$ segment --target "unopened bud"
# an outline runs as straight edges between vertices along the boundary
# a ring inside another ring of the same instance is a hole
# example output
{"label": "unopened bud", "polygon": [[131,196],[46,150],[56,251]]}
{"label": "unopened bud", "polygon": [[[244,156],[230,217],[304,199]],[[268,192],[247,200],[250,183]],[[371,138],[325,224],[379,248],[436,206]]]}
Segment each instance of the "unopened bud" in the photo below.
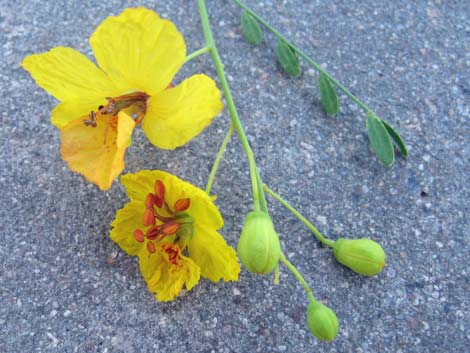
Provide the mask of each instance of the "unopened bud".
{"label": "unopened bud", "polygon": [[339,326],[337,318],[334,312],[330,308],[318,301],[312,301],[309,305],[307,311],[307,322],[310,330],[313,335],[319,339],[326,341],[331,341],[335,339],[338,333]]}
{"label": "unopened bud", "polygon": [[380,273],[385,265],[386,263],[386,256],[384,251],[379,244],[367,238],[351,239],[340,238],[335,243],[333,247],[333,251],[336,258],[340,263],[359,274],[367,276],[372,276]]}
{"label": "unopened bud", "polygon": [[273,271],[277,265],[279,261],[281,253],[281,249],[280,242],[270,217],[266,212],[253,211],[248,214],[245,220],[243,229],[239,240],[237,249],[239,257],[244,266],[251,272],[262,274],[267,274]]}

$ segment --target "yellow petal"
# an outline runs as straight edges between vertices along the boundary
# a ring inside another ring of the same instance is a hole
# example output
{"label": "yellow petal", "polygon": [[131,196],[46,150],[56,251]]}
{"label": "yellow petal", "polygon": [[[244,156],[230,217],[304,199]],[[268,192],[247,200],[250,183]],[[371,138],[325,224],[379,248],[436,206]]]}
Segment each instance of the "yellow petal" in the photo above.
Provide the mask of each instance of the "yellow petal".
{"label": "yellow petal", "polygon": [[200,227],[196,227],[194,234],[188,244],[188,249],[189,255],[201,269],[201,275],[210,280],[216,282],[222,279],[225,281],[237,281],[240,270],[240,267],[238,263],[236,253],[233,248],[229,246],[220,234],[214,230]]}
{"label": "yellow petal", "polygon": [[71,121],[89,114],[92,111],[97,111],[100,105],[106,105],[107,102],[104,96],[99,98],[78,100],[66,101],[60,103],[52,110],[51,117],[51,123],[59,129],[64,127]]}
{"label": "yellow petal", "polygon": [[198,225],[203,225],[213,229],[220,229],[223,225],[223,220],[217,208],[207,193],[189,183],[184,181],[169,173],[157,170],[156,171],[144,170],[134,174],[127,174],[121,177],[121,183],[126,188],[126,192],[130,199],[134,201],[138,201],[143,203],[148,193],[154,192],[154,185],[156,180],[161,180],[165,187],[165,199],[171,208],[178,199],[190,198],[190,206],[185,212],[190,214]]}
{"label": "yellow petal", "polygon": [[114,179],[121,173],[124,168],[124,154],[136,123],[126,114],[120,112],[119,117],[110,117],[105,115],[97,114],[97,127],[85,126],[83,122],[84,117],[79,118],[72,121],[61,129],[62,143],[61,150],[62,158],[67,161],[70,169],[82,174],[91,182],[96,184],[103,190],[109,189]]}
{"label": "yellow petal", "polygon": [[173,149],[185,144],[197,135],[210,124],[213,118],[223,109],[223,105],[221,101],[221,94],[213,80],[205,75],[199,74],[191,77],[185,80],[179,85],[173,88],[167,89],[151,97],[148,103],[148,109],[142,123],[142,127],[148,138],[155,146],[165,149]]}
{"label": "yellow petal", "polygon": [[64,47],[56,47],[47,52],[27,56],[22,63],[23,68],[29,72],[37,84],[59,100],[63,101],[68,100],[70,101],[110,96],[115,96],[118,92],[110,79],[94,64],[85,56],[72,48]]}
{"label": "yellow petal", "polygon": [[144,211],[144,205],[139,202],[129,202],[121,209],[117,211],[116,216],[111,225],[112,229],[110,235],[111,239],[117,243],[120,247],[130,255],[135,256],[137,255],[143,246],[143,243],[138,243],[133,234],[135,230],[143,227],[141,222]]}
{"label": "yellow petal", "polygon": [[186,51],[186,47],[183,37],[172,22],[162,19],[153,11],[143,8],[130,8],[123,11],[119,16],[109,17],[102,22],[90,38],[90,43],[99,65],[121,89],[143,91],[150,95],[160,91],[167,87],[176,73],[184,62]]}
{"label": "yellow petal", "polygon": [[[166,243],[157,246],[155,253],[151,254],[144,247],[139,254],[139,263],[141,271],[150,291],[155,293],[157,300],[162,301],[172,301],[180,292],[184,285],[189,292],[198,282],[200,278],[200,268],[189,258],[182,255],[180,249],[175,245]],[[176,260],[170,261],[167,249],[178,253]]]}

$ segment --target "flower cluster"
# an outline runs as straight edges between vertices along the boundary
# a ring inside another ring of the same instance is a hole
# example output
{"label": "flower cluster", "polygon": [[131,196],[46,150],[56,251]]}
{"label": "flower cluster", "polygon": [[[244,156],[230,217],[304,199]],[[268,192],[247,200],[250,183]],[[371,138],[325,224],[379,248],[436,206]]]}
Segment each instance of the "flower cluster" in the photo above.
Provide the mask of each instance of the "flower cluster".
{"label": "flower cluster", "polygon": [[[124,155],[131,142],[134,129],[140,125],[151,144],[163,149],[173,149],[185,144],[200,133],[222,111],[221,93],[212,79],[203,74],[196,74],[175,85],[172,80],[184,62],[210,50],[233,122],[216,159],[205,192],[167,172],[144,170],[123,175],[120,180],[130,200],[117,214],[111,225],[110,237],[127,253],[138,258],[140,269],[149,289],[159,301],[172,301],[184,290],[190,291],[202,277],[214,282],[238,280],[240,269],[235,250],[227,244],[219,232],[224,222],[209,193],[219,161],[232,132],[236,128],[249,163],[253,195],[253,211],[248,213],[237,245],[238,256],[247,270],[260,275],[275,274],[275,283],[279,283],[279,265],[283,264],[290,270],[305,289],[309,303],[306,312],[306,322],[312,334],[324,341],[332,341],[338,333],[339,324],[334,312],[316,299],[304,278],[283,254],[281,243],[268,210],[265,192],[281,203],[307,226],[323,245],[330,248],[338,262],[359,274],[366,276],[379,275],[386,264],[386,255],[380,245],[368,238],[330,240],[325,237],[302,215],[262,182],[255,160],[232,99],[222,63],[213,39],[204,0],[197,0],[207,46],[187,57],[184,39],[173,23],[144,8],[125,9],[120,15],[105,19],[89,39],[98,65],[72,48],[57,47],[47,52],[26,57],[22,65],[39,85],[61,102],[52,111],[51,121],[61,132],[61,154],[71,170],[76,171],[103,190],[109,189],[124,168]],[[242,15],[242,27],[250,43],[259,43],[261,33],[250,10]],[[298,66],[292,44],[281,42],[278,52],[285,70],[290,69],[292,62]],[[328,96],[333,96],[330,78],[324,76],[322,85]]]}
{"label": "flower cluster", "polygon": [[81,173],[90,181],[104,190],[109,189],[113,181],[124,170],[124,154],[131,141],[134,128],[140,124],[151,143],[162,149],[173,149],[185,144],[201,132],[223,108],[220,92],[211,78],[202,74],[191,76],[175,87],[171,81],[184,62],[186,55],[186,45],[183,37],[172,22],[161,18],[153,11],[143,8],[125,9],[119,16],[106,18],[91,36],[90,41],[98,66],[76,50],[66,47],[57,47],[45,53],[31,55],[25,58],[22,65],[40,86],[61,102],[52,110],[51,123],[61,130],[61,154],[71,170]]}
{"label": "flower cluster", "polygon": [[166,172],[145,170],[134,174],[128,174],[121,177],[121,182],[125,187],[130,200],[117,214],[112,224],[111,238],[130,255],[138,256],[141,271],[151,291],[155,293],[158,301],[174,300],[184,285],[188,291],[199,281],[200,275],[214,282],[222,280],[227,281],[236,281],[240,270],[235,252],[225,241],[217,231],[223,226],[223,219],[208,194],[192,185]]}

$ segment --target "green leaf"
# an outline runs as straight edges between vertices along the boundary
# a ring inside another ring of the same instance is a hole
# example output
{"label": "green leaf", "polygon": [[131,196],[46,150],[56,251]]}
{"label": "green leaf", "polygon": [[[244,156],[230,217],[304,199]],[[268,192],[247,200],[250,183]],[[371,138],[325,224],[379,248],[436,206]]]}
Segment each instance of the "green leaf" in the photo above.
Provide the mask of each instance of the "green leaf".
{"label": "green leaf", "polygon": [[401,154],[406,157],[408,156],[408,151],[406,146],[402,138],[396,130],[391,127],[388,123],[383,120],[381,120],[382,123],[385,127],[391,138],[394,140],[397,145],[399,149]]}
{"label": "green leaf", "polygon": [[369,112],[367,116],[366,126],[368,133],[369,138],[372,148],[381,162],[387,167],[390,167],[394,162],[394,150],[391,138],[386,128],[380,119],[375,116],[372,112]]}
{"label": "green leaf", "polygon": [[263,33],[260,28],[256,19],[251,16],[247,11],[244,11],[241,16],[241,27],[246,40],[251,44],[256,45],[260,44],[263,39]]}
{"label": "green leaf", "polygon": [[321,102],[325,112],[331,115],[334,115],[338,113],[339,109],[338,97],[329,79],[324,73],[320,73],[318,80]]}
{"label": "green leaf", "polygon": [[278,44],[276,48],[276,52],[278,60],[285,72],[289,75],[294,77],[298,77],[300,75],[301,71],[299,60],[295,52],[291,49],[289,45],[282,40],[279,40]]}

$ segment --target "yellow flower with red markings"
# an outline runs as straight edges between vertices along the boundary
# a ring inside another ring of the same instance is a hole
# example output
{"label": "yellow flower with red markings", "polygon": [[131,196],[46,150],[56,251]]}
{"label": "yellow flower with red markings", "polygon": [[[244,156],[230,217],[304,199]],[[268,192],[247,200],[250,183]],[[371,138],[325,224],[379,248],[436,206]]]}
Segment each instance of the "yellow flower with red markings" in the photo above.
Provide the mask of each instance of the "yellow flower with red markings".
{"label": "yellow flower with red markings", "polygon": [[61,155],[71,169],[82,174],[102,189],[109,189],[114,179],[123,171],[125,150],[129,146],[134,128],[140,123],[148,138],[155,146],[165,149],[173,149],[183,145],[201,132],[223,108],[220,92],[211,78],[202,74],[193,75],[177,86],[173,86],[172,79],[183,64],[186,56],[186,45],[183,37],[172,22],[161,18],[153,11],[143,8],[125,9],[119,16],[109,17],[102,22],[91,36],[90,41],[98,66],[76,50],[65,47],[57,47],[45,53],[31,55],[25,58],[22,65],[40,86],[61,102],[52,111],[51,123],[61,130]]}
{"label": "yellow flower with red markings", "polygon": [[189,291],[197,284],[201,276],[215,282],[221,281],[237,281],[240,269],[234,249],[229,246],[217,230],[223,226],[223,219],[209,195],[202,190],[166,172],[145,170],[134,174],[127,174],[121,177],[121,182],[125,188],[130,200],[117,214],[112,224],[111,238],[129,255],[138,256],[141,271],[150,291],[154,292],[158,301],[172,301],[184,287]]}

